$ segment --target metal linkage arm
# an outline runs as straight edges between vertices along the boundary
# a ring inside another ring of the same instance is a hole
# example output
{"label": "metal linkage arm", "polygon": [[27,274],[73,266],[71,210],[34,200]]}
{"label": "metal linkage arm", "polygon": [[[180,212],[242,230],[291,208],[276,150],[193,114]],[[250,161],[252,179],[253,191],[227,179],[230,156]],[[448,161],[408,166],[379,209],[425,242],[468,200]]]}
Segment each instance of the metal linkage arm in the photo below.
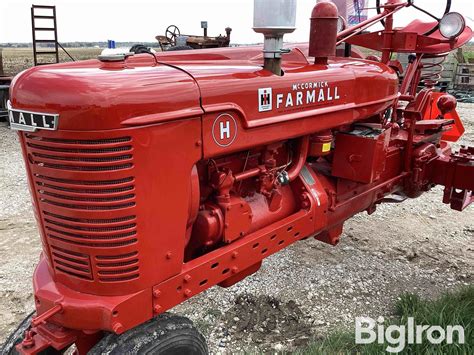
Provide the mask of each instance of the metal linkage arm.
{"label": "metal linkage arm", "polygon": [[433,161],[432,178],[432,183],[445,186],[443,202],[451,205],[451,209],[461,211],[474,202],[474,147],[463,147],[459,152],[447,156],[443,156]]}

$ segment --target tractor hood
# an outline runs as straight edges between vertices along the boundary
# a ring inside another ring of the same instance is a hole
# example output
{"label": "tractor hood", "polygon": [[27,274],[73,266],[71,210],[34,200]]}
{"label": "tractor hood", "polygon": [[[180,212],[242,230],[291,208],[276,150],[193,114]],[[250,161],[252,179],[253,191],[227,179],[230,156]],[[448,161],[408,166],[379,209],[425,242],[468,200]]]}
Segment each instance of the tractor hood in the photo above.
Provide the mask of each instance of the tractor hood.
{"label": "tractor hood", "polygon": [[398,77],[392,69],[383,64],[365,60],[349,58],[338,58],[325,65],[310,64],[303,55],[300,61],[286,61],[282,67],[284,76],[276,76],[261,68],[262,59],[245,63],[216,63],[211,66],[203,62],[176,63],[179,67],[192,75],[198,84],[201,92],[201,102],[204,112],[209,113],[227,110],[236,112],[245,128],[255,128],[338,112],[344,112],[348,122],[378,114],[391,105],[398,96]]}
{"label": "tractor hood", "polygon": [[171,66],[159,64],[149,55],[131,57],[125,62],[104,62],[93,60],[35,67],[24,71],[15,78],[11,87],[11,106],[15,109],[43,113],[59,114],[59,130],[103,130],[123,127],[123,122],[135,118],[149,119],[153,121],[163,121],[179,119],[180,117],[199,116],[202,112],[198,85],[188,74]]}
{"label": "tractor hood", "polygon": [[251,128],[335,112],[345,112],[348,123],[363,112],[364,116],[379,113],[393,103],[398,94],[398,78],[394,71],[383,64],[354,58],[336,58],[327,65],[313,65],[297,47],[284,56],[283,64],[284,76],[277,76],[262,69],[263,58],[259,47],[221,49],[160,53],[155,58],[148,54],[136,55],[120,62],[104,62],[93,60],[32,68],[20,74],[13,82],[11,96],[13,109],[42,113],[59,114],[59,130],[103,130],[162,123],[168,121],[198,117],[205,113],[235,110],[245,128]]}

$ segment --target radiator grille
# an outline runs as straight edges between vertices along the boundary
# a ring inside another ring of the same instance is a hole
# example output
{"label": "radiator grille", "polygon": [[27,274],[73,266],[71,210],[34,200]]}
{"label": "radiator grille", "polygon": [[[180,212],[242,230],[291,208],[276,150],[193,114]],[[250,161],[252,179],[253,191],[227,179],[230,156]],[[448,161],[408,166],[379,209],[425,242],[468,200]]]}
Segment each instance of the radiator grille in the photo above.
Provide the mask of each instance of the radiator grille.
{"label": "radiator grille", "polygon": [[131,137],[123,137],[106,139],[94,140],[67,139],[63,139],[44,137],[31,134],[26,134],[27,138],[33,141],[37,141],[55,143],[63,143],[75,145],[101,145],[114,143],[118,143],[131,142]]}
{"label": "radiator grille", "polygon": [[88,280],[92,280],[92,272],[89,255],[78,253],[57,247],[53,245],[51,248],[51,252],[53,260],[54,265],[56,270],[70,275],[75,277],[84,279]]}
{"label": "radiator grille", "polygon": [[74,165],[56,164],[43,161],[36,159],[32,159],[33,164],[35,164],[39,166],[48,168],[53,169],[65,170],[78,171],[110,171],[126,169],[131,168],[132,164],[113,165],[107,166],[95,166],[87,165],[89,166],[84,165],[78,166],[80,165]]}
{"label": "radiator grille", "polygon": [[33,178],[33,183],[42,220],[43,230],[50,248],[52,264],[56,272],[75,278],[104,283],[129,281],[139,277],[139,256],[137,251],[138,229],[135,211],[136,203],[133,154],[133,141],[131,137],[76,139],[59,139],[46,137],[36,134],[24,134],[27,156]]}
{"label": "radiator grille", "polygon": [[139,265],[138,252],[114,256],[96,256],[96,265],[98,270],[99,280],[103,282],[115,282],[132,280],[139,277],[138,271],[139,269]]}

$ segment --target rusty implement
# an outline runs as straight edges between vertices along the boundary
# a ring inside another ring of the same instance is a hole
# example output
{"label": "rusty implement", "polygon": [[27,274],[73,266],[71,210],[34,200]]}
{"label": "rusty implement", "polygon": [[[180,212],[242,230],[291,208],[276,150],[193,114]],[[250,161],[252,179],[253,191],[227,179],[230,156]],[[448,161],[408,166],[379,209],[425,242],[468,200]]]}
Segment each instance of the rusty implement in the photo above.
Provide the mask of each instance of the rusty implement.
{"label": "rusty implement", "polygon": [[186,46],[191,48],[188,49],[197,49],[214,48],[229,47],[232,29],[229,27],[225,29],[226,36],[220,35],[216,37],[211,37],[207,35],[207,22],[202,22],[201,25],[204,29],[204,33],[202,36],[196,35],[189,35],[181,34],[180,30],[177,26],[173,25],[168,26],[165,32],[165,35],[159,35],[155,37],[159,43],[162,51],[171,50],[176,47],[181,47]]}

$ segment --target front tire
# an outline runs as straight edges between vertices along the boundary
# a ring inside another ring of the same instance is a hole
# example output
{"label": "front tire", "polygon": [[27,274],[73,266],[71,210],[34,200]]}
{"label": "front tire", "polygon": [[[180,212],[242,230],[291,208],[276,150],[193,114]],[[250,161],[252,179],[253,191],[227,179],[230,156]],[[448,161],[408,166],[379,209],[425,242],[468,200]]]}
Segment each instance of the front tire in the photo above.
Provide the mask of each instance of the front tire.
{"label": "front tire", "polygon": [[96,355],[103,354],[116,355],[150,354],[163,355],[179,355],[183,354],[198,355],[208,355],[208,350],[207,345],[203,336],[199,333],[190,320],[184,317],[169,314],[166,313],[151,320],[128,331],[121,335],[109,334],[105,336],[90,350],[89,355]]}

